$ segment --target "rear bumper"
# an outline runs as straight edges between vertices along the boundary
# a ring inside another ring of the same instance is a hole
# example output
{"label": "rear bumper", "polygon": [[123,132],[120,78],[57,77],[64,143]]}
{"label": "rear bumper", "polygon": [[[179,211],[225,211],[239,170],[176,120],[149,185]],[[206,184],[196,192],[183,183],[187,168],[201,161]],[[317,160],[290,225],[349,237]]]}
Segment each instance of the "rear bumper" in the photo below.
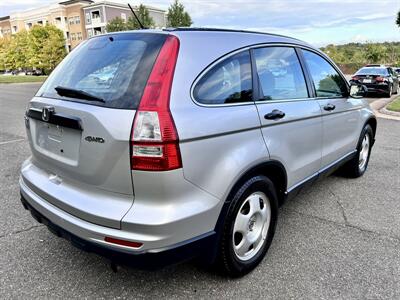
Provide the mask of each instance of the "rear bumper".
{"label": "rear bumper", "polygon": [[216,255],[216,242],[217,236],[215,232],[210,232],[189,240],[180,243],[164,249],[160,249],[147,252],[139,252],[135,253],[119,248],[114,248],[94,240],[90,240],[84,239],[77,235],[61,227],[53,222],[41,213],[32,205],[27,201],[21,189],[21,202],[25,209],[29,210],[32,216],[40,223],[46,225],[49,230],[57,236],[67,239],[73,245],[78,248],[87,252],[95,253],[109,259],[115,263],[142,269],[157,269],[169,265],[189,260],[193,258],[200,257],[204,263],[212,263]]}
{"label": "rear bumper", "polygon": [[[223,202],[185,180],[181,169],[167,172],[137,172],[133,174],[135,183],[135,197],[130,199],[129,206],[124,210],[118,209],[119,215],[113,214],[117,205],[121,202],[117,195],[99,191],[95,193],[89,193],[78,184],[64,178],[60,178],[61,182],[55,183],[51,181],[52,175],[27,160],[21,170],[20,185],[21,195],[34,209],[53,223],[67,231],[87,241],[112,249],[133,254],[160,252],[213,231],[220,213]],[[141,247],[133,248],[106,242],[105,237],[140,243]],[[71,203],[76,204],[71,209]],[[106,220],[113,219],[113,223]],[[78,205],[79,210],[75,209]]]}
{"label": "rear bumper", "polygon": [[388,93],[389,91],[389,85],[387,84],[363,84],[368,88],[368,92],[377,93]]}

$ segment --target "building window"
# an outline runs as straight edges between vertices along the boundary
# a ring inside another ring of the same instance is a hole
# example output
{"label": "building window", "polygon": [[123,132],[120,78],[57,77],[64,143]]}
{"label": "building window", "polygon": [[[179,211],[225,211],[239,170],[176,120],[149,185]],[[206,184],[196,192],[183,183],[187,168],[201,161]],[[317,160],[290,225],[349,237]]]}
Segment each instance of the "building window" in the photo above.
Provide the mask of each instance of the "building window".
{"label": "building window", "polygon": [[121,18],[126,22],[127,21],[126,14],[125,13],[121,13]]}
{"label": "building window", "polygon": [[76,40],[76,34],[75,33],[71,33],[71,40],[74,41]]}
{"label": "building window", "polygon": [[100,13],[100,11],[92,11],[91,14],[92,22],[93,24],[97,24],[101,22]]}
{"label": "building window", "polygon": [[13,26],[12,29],[12,33],[16,33],[18,28],[16,27],[18,26]]}
{"label": "building window", "polygon": [[70,17],[69,20],[69,25],[73,25],[74,23],[74,18]]}
{"label": "building window", "polygon": [[90,13],[86,13],[85,16],[86,14],[86,23],[89,24],[91,23]]}
{"label": "building window", "polygon": [[87,29],[87,34],[89,38],[93,36],[93,32],[90,28],[88,31]]}
{"label": "building window", "polygon": [[56,17],[55,19],[55,23],[58,25],[61,24],[61,17]]}
{"label": "building window", "polygon": [[27,29],[31,29],[32,27],[32,23],[27,23],[26,25]]}
{"label": "building window", "polygon": [[77,40],[81,41],[82,39],[82,34],[83,33],[79,32],[77,34]]}
{"label": "building window", "polygon": [[74,17],[75,23],[76,24],[80,24],[80,16],[76,16]]}
{"label": "building window", "polygon": [[38,21],[37,24],[42,25],[43,25],[43,21]]}
{"label": "building window", "polygon": [[70,37],[70,35],[68,31],[67,30],[66,35],[67,39],[71,38]]}

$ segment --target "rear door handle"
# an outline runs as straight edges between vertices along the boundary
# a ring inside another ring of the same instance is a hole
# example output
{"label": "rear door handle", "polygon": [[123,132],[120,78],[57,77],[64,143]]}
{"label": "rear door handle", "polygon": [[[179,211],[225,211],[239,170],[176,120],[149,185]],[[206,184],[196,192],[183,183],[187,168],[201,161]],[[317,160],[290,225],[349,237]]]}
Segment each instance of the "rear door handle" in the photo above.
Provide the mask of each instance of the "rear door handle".
{"label": "rear door handle", "polygon": [[274,120],[283,118],[285,115],[285,113],[277,109],[274,109],[273,111],[265,115],[264,118],[270,120]]}
{"label": "rear door handle", "polygon": [[324,106],[323,109],[327,111],[331,111],[335,109],[336,106],[332,104],[328,104]]}

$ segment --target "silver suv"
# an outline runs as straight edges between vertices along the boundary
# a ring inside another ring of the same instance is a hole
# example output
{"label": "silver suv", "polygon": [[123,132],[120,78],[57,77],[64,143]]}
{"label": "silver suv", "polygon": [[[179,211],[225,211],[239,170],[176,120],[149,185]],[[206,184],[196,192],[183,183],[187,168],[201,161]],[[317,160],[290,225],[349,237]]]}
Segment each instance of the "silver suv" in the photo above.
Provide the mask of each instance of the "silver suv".
{"label": "silver suv", "polygon": [[213,29],[179,29],[145,30],[107,34],[91,38],[72,51],[54,71],[30,102],[25,118],[32,156],[22,164],[20,183],[23,204],[39,222],[46,224],[57,235],[67,238],[77,246],[109,257],[116,263],[152,268],[196,257],[207,263],[214,263],[231,276],[240,276],[252,270],[264,257],[272,241],[277,222],[278,207],[308,184],[340,167],[343,174],[353,177],[362,176],[366,169],[376,130],[377,122],[367,102],[361,99],[365,86],[349,86],[343,75],[331,60],[318,50],[299,40],[271,34]]}

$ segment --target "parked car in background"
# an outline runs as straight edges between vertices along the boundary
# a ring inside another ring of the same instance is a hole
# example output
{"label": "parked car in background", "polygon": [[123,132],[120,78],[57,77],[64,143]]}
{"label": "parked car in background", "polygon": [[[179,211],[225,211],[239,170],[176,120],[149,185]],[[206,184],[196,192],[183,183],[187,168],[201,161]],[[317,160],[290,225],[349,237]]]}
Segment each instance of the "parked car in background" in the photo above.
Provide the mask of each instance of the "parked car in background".
{"label": "parked car in background", "polygon": [[34,70],[29,70],[25,71],[25,74],[28,75],[35,76],[39,76],[43,75],[43,71],[39,69],[32,69]]}
{"label": "parked car in background", "polygon": [[388,66],[375,64],[367,65],[356,72],[351,78],[350,83],[357,84],[363,84],[368,88],[368,92],[375,93],[383,94],[387,97],[391,97],[393,93],[398,94],[400,90],[399,81],[399,77],[393,68]]}
{"label": "parked car in background", "polygon": [[393,67],[394,71],[396,72],[399,77],[400,75],[400,67]]}
{"label": "parked car in background", "polygon": [[56,68],[28,105],[25,124],[32,154],[22,165],[20,181],[21,201],[39,222],[46,224],[55,234],[66,238],[79,247],[105,255],[118,263],[155,267],[199,256],[207,263],[216,262],[223,271],[233,276],[245,275],[260,263],[272,242],[278,218],[278,207],[308,184],[331,173],[340,167],[343,174],[350,177],[359,177],[365,173],[374,141],[377,122],[367,101],[361,98],[365,91],[361,85],[350,86],[337,66],[322,52],[299,40],[278,35],[218,29],[180,28],[160,30],[146,30],[112,33],[93,37],[82,43]]}

